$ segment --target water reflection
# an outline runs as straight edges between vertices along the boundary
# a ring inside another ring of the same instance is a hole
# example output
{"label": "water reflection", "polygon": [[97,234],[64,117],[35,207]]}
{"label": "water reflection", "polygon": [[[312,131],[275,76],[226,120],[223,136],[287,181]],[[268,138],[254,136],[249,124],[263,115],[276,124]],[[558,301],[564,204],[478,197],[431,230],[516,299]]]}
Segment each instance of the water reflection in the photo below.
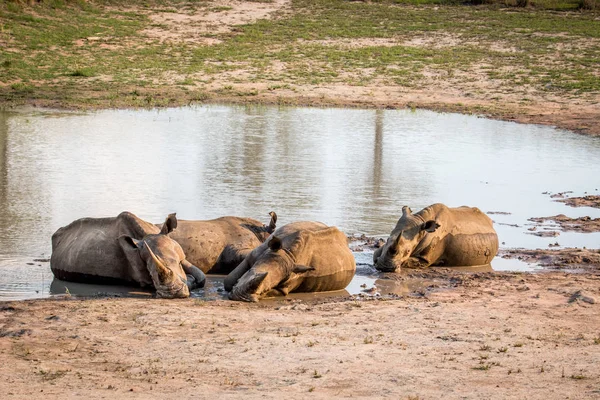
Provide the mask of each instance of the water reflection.
{"label": "water reflection", "polygon": [[[598,247],[600,235],[562,233],[558,238],[542,238],[526,234],[528,217],[557,215],[600,217],[600,209],[571,209],[541,193],[573,190],[577,196],[600,188],[600,138],[587,137],[545,127],[494,121],[468,116],[417,111],[208,106],[160,110],[111,110],[80,114],[45,111],[0,113],[0,268],[19,268],[16,264],[50,256],[50,237],[56,229],[80,217],[114,216],[126,209],[149,221],[160,222],[167,213],[175,211],[183,219],[209,219],[224,215],[243,215],[266,221],[268,211],[276,210],[282,224],[296,220],[317,220],[337,226],[348,234],[359,232],[371,235],[388,234],[396,223],[403,205],[410,205],[415,211],[434,202],[444,202],[450,206],[475,205],[485,211],[506,211],[509,215],[493,215],[499,233],[500,241],[511,247],[544,248],[557,241],[563,246]],[[0,287],[9,283],[0,273]]]}

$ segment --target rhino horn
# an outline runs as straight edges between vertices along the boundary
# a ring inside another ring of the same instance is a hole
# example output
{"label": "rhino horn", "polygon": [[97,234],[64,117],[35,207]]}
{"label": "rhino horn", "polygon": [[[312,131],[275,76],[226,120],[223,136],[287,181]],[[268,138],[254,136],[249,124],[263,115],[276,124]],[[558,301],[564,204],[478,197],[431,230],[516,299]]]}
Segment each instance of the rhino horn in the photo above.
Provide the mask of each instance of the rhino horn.
{"label": "rhino horn", "polygon": [[159,282],[163,282],[169,278],[172,273],[169,269],[164,266],[164,265],[158,258],[151,249],[145,241],[144,245],[148,251],[153,260],[156,267],[156,270],[159,277]]}
{"label": "rhino horn", "polygon": [[161,234],[167,234],[173,231],[177,226],[177,222],[176,213],[172,213],[167,216],[167,217],[161,229]]}
{"label": "rhino horn", "polygon": [[403,216],[406,216],[412,214],[412,210],[407,206],[403,206],[402,208],[402,212]]}

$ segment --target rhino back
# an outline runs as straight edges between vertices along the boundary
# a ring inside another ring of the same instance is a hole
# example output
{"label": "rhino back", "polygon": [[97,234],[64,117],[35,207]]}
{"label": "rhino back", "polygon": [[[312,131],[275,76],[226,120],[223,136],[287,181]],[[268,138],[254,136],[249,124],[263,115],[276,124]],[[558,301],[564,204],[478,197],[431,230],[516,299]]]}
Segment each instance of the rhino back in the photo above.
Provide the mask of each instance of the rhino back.
{"label": "rhino back", "polygon": [[346,236],[334,226],[329,228],[322,224],[313,227],[313,233],[299,252],[294,254],[298,264],[309,266],[315,269],[299,275],[296,282],[289,282],[293,286],[297,286],[289,291],[296,292],[314,292],[340,290],[345,288],[350,282],[355,274],[356,266],[354,257],[348,246]]}
{"label": "rhino back", "polygon": [[51,270],[57,278],[65,280],[97,283],[119,282],[129,282],[131,279],[128,272],[128,263],[118,243],[117,239],[120,233],[118,227],[117,218],[82,218],[60,229],[52,236]]}
{"label": "rhino back", "polygon": [[443,265],[454,266],[473,266],[489,264],[496,255],[499,247],[498,238],[495,232],[490,232],[486,233],[480,233],[448,235],[446,239],[444,255],[442,259]]}
{"label": "rhino back", "polygon": [[477,208],[465,206],[453,208],[449,208],[443,205],[436,205],[435,212],[424,216],[435,220],[441,225],[440,230],[444,247],[443,254],[435,264],[440,264],[448,266],[472,266],[489,264],[498,252],[498,238],[493,226],[493,221],[484,213]]}
{"label": "rhino back", "polygon": [[[498,252],[498,238],[491,219],[484,213],[475,207],[462,206],[462,207],[451,208],[439,203],[425,208],[418,213],[423,221],[435,220],[441,227],[426,238],[437,237],[443,247],[439,258],[432,261],[434,265],[459,266],[471,266],[488,264]],[[425,250],[421,247],[418,252]]]}
{"label": "rhino back", "polygon": [[493,227],[493,221],[484,213],[475,207],[464,207],[453,208],[449,209],[450,215],[455,229],[453,233],[467,234],[490,233],[496,233]]}
{"label": "rhino back", "polygon": [[264,226],[258,221],[249,218],[231,217],[222,217],[214,220],[202,221],[179,220],[177,228],[169,236],[180,244],[186,256],[186,259],[206,273],[230,273],[243,259],[242,253],[248,251],[260,245],[262,241],[259,235]]}

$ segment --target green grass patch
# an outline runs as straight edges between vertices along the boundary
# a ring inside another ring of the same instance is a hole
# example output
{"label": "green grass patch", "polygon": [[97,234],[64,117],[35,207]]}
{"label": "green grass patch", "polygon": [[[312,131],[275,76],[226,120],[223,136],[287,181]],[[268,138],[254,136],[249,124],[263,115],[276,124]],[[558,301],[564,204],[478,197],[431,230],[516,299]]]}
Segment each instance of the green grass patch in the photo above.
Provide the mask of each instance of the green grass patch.
{"label": "green grass patch", "polygon": [[[206,32],[204,37],[219,40],[217,44],[209,45],[186,41],[162,42],[147,36],[145,29],[166,27],[151,21],[147,12],[180,13],[229,12],[231,8],[204,1],[165,0],[96,0],[45,0],[32,5],[24,1],[0,2],[0,81],[11,85],[12,93],[0,94],[0,102],[9,100],[19,93],[20,98],[38,98],[77,99],[77,93],[70,85],[85,83],[87,91],[108,93],[96,98],[107,101],[124,86],[130,91],[141,86],[153,93],[147,103],[170,103],[169,99],[156,98],[155,93],[167,87],[186,96],[210,97],[200,86],[226,73],[234,77],[231,83],[268,82],[269,87],[303,84],[316,85],[336,83],[359,86],[375,83],[405,87],[420,87],[431,83],[431,76],[459,85],[473,79],[475,73],[496,83],[498,88],[508,91],[526,86],[538,91],[567,96],[600,91],[600,21],[592,3],[591,12],[563,12],[581,9],[581,0],[530,0],[528,7],[518,7],[517,0],[468,2],[448,0],[376,0],[369,2],[337,0],[293,0],[291,8],[266,19],[234,27],[232,31],[223,33]],[[229,91],[240,96],[256,96],[260,92],[253,90]],[[129,96],[138,103],[143,96]],[[108,79],[77,79],[98,76]]]}

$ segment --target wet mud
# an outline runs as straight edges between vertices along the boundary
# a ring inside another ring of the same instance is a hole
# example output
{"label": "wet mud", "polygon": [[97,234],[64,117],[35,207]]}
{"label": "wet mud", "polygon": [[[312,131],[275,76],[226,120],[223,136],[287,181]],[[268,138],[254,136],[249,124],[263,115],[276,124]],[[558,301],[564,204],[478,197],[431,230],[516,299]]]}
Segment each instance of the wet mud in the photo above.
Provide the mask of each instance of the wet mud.
{"label": "wet mud", "polygon": [[[550,196],[554,201],[563,203],[571,207],[583,207],[600,208],[600,195],[588,195],[586,191],[585,196],[581,196],[569,197],[574,191],[568,191],[553,193],[547,191],[542,193]],[[593,191],[598,192],[597,188]]]}
{"label": "wet mud", "polygon": [[600,208],[600,195],[588,195],[581,197],[574,197],[563,199],[555,200],[564,203],[569,206],[574,207],[585,207]]}
{"label": "wet mud", "polygon": [[[571,231],[576,232],[585,233],[600,232],[600,218],[592,218],[588,216],[575,218],[571,218],[563,214],[558,214],[558,215],[546,217],[539,217],[529,218],[528,220],[537,224],[537,226],[529,229],[530,231],[540,229],[557,228],[565,232]],[[557,236],[557,234],[549,233],[536,232],[531,234],[537,234],[541,236]],[[551,222],[551,226],[547,224]]]}
{"label": "wet mud", "polygon": [[600,271],[600,250],[594,249],[566,248],[564,249],[538,249],[534,250],[528,249],[504,249],[500,251],[499,255],[503,258],[520,260],[524,262],[536,264],[546,268],[560,270],[571,270]]}

